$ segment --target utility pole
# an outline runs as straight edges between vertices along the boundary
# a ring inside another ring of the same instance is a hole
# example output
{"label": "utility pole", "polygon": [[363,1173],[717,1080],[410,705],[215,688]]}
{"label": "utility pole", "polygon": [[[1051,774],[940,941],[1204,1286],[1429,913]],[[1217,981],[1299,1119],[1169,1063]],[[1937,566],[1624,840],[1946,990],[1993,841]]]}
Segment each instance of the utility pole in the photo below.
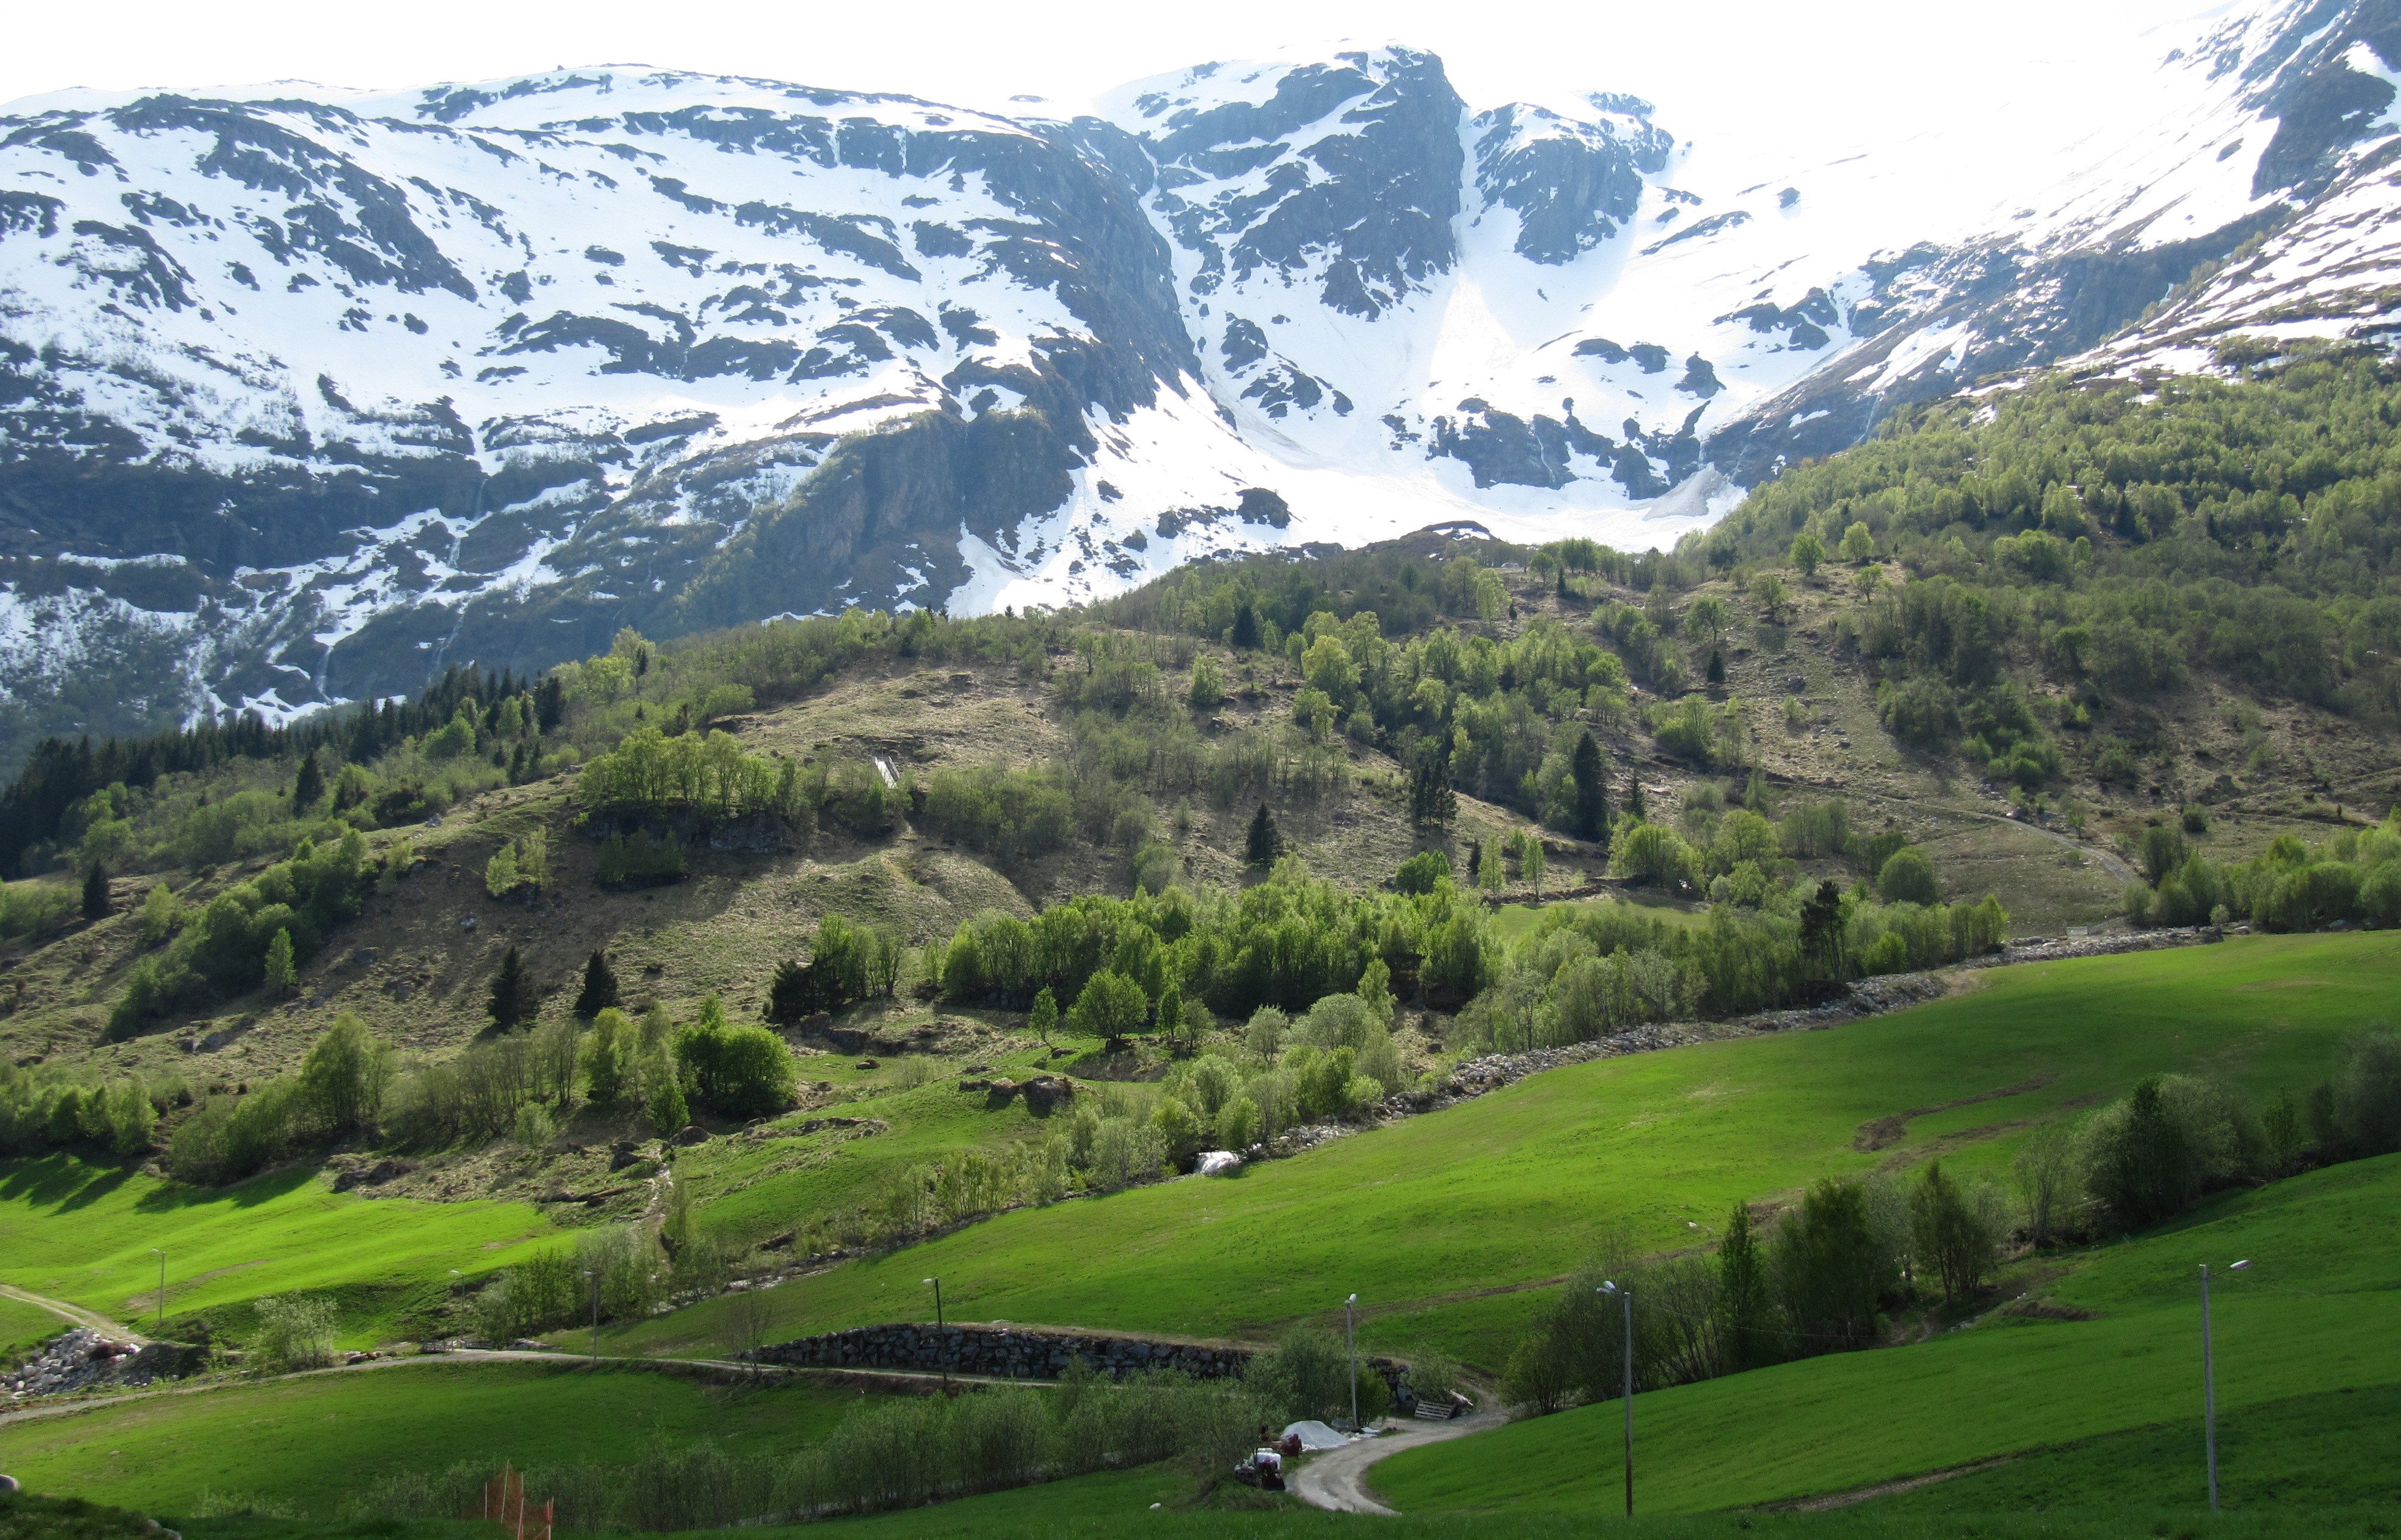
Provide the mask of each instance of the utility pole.
{"label": "utility pole", "polygon": [[1346,1300],[1346,1335],[1350,1366],[1351,1417],[1351,1428],[1354,1434],[1364,1431],[1360,1424],[1358,1407],[1358,1383],[1355,1339],[1355,1306],[1357,1296],[1353,1292]]}
{"label": "utility pole", "polygon": [[1624,1410],[1624,1457],[1626,1514],[1630,1519],[1634,1512],[1634,1464],[1632,1382],[1633,1342],[1630,1287],[1621,1289],[1612,1280],[1605,1282],[1596,1292],[1620,1297],[1624,1316],[1624,1349],[1622,1399]]}
{"label": "utility pole", "polygon": [[601,1279],[598,1270],[585,1270],[583,1275],[591,1280],[592,1300],[590,1351],[588,1355],[590,1371],[597,1371],[598,1356]]}
{"label": "utility pole", "polygon": [[158,1297],[158,1329],[163,1336],[164,1317],[164,1307],[167,1296],[165,1276],[166,1254],[162,1248],[149,1248],[159,1258],[159,1280]]}

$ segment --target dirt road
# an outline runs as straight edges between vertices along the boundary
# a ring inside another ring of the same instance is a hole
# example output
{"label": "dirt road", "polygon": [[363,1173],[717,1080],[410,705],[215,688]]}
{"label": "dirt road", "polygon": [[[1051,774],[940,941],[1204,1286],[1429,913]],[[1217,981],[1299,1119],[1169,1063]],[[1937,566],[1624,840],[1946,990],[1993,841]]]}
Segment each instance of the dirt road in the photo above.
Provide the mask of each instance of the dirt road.
{"label": "dirt road", "polygon": [[1384,1458],[1401,1451],[1486,1431],[1504,1424],[1506,1419],[1496,1408],[1444,1423],[1402,1423],[1393,1432],[1311,1457],[1299,1470],[1290,1489],[1307,1504],[1335,1511],[1395,1516],[1397,1512],[1371,1497],[1365,1478],[1366,1471]]}

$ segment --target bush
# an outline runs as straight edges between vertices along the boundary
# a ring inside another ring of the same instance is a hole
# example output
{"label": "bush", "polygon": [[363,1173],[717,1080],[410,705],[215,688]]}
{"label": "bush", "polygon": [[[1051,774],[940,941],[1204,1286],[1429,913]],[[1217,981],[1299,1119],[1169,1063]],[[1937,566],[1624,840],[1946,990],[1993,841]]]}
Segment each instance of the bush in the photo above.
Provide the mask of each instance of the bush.
{"label": "bush", "polygon": [[1424,850],[1405,859],[1397,870],[1394,880],[1396,888],[1403,894],[1417,895],[1431,893],[1438,882],[1450,879],[1454,870],[1447,854],[1437,850]]}
{"label": "bush", "polygon": [[789,1048],[773,1033],[760,1026],[729,1026],[718,998],[713,994],[704,999],[698,1019],[680,1029],[674,1042],[674,1053],[700,1105],[724,1115],[741,1117],[777,1110],[790,1105],[798,1075]]}
{"label": "bush", "polygon": [[2339,1047],[2336,1073],[2332,1079],[2331,1111],[2336,1128],[2355,1155],[2373,1156],[2401,1150],[2401,1036],[2389,1024],[2378,1024],[2348,1034]]}
{"label": "bush", "polygon": [[1856,1181],[1822,1177],[1811,1186],[1799,1207],[1783,1215],[1771,1234],[1768,1269],[1772,1286],[1793,1329],[1828,1346],[1861,1347],[1875,1337],[1878,1299],[1899,1283],[1890,1256],[1879,1244],[1870,1212],[1868,1188]]}
{"label": "bush", "polygon": [[2181,1213],[2205,1192],[2257,1172],[2266,1162],[2266,1140],[2255,1119],[2228,1094],[2204,1081],[2182,1076],[2152,1076],[2138,1083],[2128,1097],[2099,1111],[2086,1126],[2084,1158],[2087,1189],[2115,1224],[2128,1230],[2148,1227]]}
{"label": "bush", "polygon": [[254,1303],[259,1327],[248,1343],[249,1353],[261,1367],[279,1371],[321,1368],[333,1362],[336,1335],[336,1304],[331,1298],[321,1295],[295,1294],[262,1298]]}
{"label": "bush", "polygon": [[685,873],[685,855],[672,829],[654,844],[647,831],[638,830],[631,836],[616,835],[604,843],[597,861],[596,880],[602,886],[635,887],[678,882]]}
{"label": "bush", "polygon": [[1929,906],[1941,902],[1940,889],[1931,866],[1923,854],[1914,847],[1904,847],[1892,855],[1884,864],[1877,877],[1878,894],[1887,903],[1905,902]]}

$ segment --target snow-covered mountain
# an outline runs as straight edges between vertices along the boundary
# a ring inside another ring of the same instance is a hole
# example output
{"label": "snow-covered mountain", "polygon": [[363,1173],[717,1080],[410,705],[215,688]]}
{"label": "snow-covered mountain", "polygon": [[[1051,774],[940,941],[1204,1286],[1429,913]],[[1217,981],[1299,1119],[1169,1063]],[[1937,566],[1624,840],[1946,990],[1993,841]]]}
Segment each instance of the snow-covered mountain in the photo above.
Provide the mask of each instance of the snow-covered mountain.
{"label": "snow-covered mountain", "polygon": [[1708,521],[1787,460],[1854,443],[1891,405],[2046,361],[2200,367],[2226,332],[2373,333],[2391,303],[2401,3],[2296,0],[2228,19],[2138,83],[2139,121],[2101,131],[2065,179],[1993,189],[1990,217],[1931,216],[1911,194],[1941,169],[1899,143],[1811,166],[1710,167],[1640,100],[1620,94],[1471,110],[1432,56],[1398,48],[1198,68],[1125,88],[1072,120],[1014,119],[905,98],[616,66],[372,98],[293,86],[201,96],[64,94],[17,105],[0,122],[0,668],[13,745],[34,731],[110,730],[246,706],[274,713],[413,688],[447,662],[531,667],[601,647],[622,624],[659,636],[859,601],[981,610],[1094,596],[1216,551],[1375,539],[1451,518],[1529,538],[1580,532],[1640,548]]}

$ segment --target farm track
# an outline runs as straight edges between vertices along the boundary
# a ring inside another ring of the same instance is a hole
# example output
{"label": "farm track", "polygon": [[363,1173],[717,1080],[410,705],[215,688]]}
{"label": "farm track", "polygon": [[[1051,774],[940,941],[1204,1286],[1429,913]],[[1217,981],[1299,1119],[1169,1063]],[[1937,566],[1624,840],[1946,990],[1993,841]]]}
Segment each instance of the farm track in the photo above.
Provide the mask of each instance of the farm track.
{"label": "farm track", "polygon": [[1389,1435],[1354,1443],[1310,1459],[1299,1470],[1291,1486],[1295,1495],[1312,1506],[1332,1511],[1395,1517],[1398,1512],[1377,1500],[1365,1481],[1365,1473],[1384,1458],[1403,1451],[1483,1432],[1507,1424],[1507,1418],[1497,1405],[1464,1418],[1439,1423],[1403,1423]]}
{"label": "farm track", "polygon": [[146,1343],[149,1339],[115,1321],[66,1302],[0,1283],[0,1297],[4,1297],[50,1312],[75,1326],[87,1327],[113,1339],[129,1340],[136,1343]]}

